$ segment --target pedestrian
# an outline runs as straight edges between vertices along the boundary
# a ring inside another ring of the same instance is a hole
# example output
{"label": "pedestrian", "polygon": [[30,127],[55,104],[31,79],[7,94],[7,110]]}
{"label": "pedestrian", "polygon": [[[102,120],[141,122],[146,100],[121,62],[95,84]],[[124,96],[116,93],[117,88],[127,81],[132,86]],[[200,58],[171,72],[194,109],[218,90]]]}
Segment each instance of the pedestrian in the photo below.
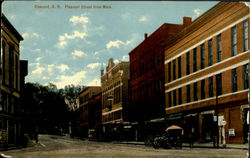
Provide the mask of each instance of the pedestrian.
{"label": "pedestrian", "polygon": [[192,127],[190,132],[188,136],[189,140],[190,148],[193,148],[194,138],[194,127]]}

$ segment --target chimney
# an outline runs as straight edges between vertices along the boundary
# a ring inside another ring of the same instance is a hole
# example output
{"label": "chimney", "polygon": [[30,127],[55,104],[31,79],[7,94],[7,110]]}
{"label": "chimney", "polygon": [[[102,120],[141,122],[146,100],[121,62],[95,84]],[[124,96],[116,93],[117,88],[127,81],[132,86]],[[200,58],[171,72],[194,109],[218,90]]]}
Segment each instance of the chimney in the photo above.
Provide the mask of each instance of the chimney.
{"label": "chimney", "polygon": [[183,17],[183,26],[186,27],[192,23],[192,18],[190,17]]}
{"label": "chimney", "polygon": [[147,33],[144,34],[145,39],[147,39]]}

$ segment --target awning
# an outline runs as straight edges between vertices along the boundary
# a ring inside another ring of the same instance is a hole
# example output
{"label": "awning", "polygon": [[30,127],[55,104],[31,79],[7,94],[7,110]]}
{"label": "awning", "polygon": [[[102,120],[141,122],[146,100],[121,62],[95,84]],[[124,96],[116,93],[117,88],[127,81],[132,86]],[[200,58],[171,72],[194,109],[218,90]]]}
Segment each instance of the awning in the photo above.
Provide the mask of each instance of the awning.
{"label": "awning", "polygon": [[158,119],[153,119],[147,122],[164,122],[165,120],[165,118],[156,118]]}

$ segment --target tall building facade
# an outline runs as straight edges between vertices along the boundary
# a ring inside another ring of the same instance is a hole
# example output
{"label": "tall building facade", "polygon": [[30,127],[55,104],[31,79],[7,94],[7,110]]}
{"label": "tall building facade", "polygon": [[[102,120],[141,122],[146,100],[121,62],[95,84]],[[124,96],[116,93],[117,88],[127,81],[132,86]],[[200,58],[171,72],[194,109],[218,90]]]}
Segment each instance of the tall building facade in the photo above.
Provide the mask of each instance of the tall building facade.
{"label": "tall building facade", "polygon": [[0,85],[1,100],[0,105],[0,147],[14,146],[22,144],[23,139],[22,122],[20,111],[21,107],[20,108],[21,88],[21,84],[20,80],[24,81],[24,77],[28,74],[20,72],[20,66],[25,67],[25,63],[21,65],[20,62],[20,43],[23,39],[21,35],[17,31],[3,14],[1,16],[1,55],[0,60],[1,58]]}
{"label": "tall building facade", "polygon": [[[183,28],[191,23],[191,18],[185,17],[183,19],[183,24],[168,24],[166,23],[161,26],[154,32],[148,37],[145,33],[145,39],[135,48],[129,53],[130,61],[130,74],[129,91],[130,99],[129,114],[131,123],[134,124],[135,132],[139,139],[144,139],[146,134],[145,132],[151,129],[145,129],[145,122],[160,122],[164,124],[165,110],[165,106],[164,83],[165,79],[164,64],[164,47],[165,49],[164,41],[168,39],[168,38],[182,30]],[[163,124],[158,127],[154,127],[150,132],[157,131],[154,129],[165,130],[159,127],[166,128]]]}
{"label": "tall building facade", "polygon": [[105,74],[103,68],[101,71],[101,78],[102,100],[102,117],[103,131],[106,137],[112,136],[115,139],[123,139],[120,137],[125,136],[120,132],[124,132],[124,126],[128,120],[127,117],[127,109],[129,101],[128,98],[128,91],[129,69],[129,62],[121,62],[116,65],[114,63],[112,58],[111,58],[108,63],[108,67],[107,65],[106,70]]}
{"label": "tall building facade", "polygon": [[223,135],[225,134],[226,143],[242,143],[246,142],[247,134],[247,120],[249,83],[249,14],[249,9],[244,3],[234,2],[220,2],[212,8],[199,17],[190,25],[174,37],[170,38],[166,43],[167,47],[165,51],[165,101],[166,107],[165,111],[168,124],[177,124],[183,127],[186,135],[192,131],[195,135],[196,141],[205,142],[218,140],[222,142]]}
{"label": "tall building facade", "polygon": [[89,129],[91,129],[91,119],[90,121],[91,114],[90,110],[91,108],[89,103],[91,98],[95,95],[101,92],[101,87],[99,86],[88,86],[90,87],[86,87],[81,93],[80,91],[79,98],[79,104],[80,116],[79,120],[80,124],[80,137],[85,138],[87,138],[88,137]]}

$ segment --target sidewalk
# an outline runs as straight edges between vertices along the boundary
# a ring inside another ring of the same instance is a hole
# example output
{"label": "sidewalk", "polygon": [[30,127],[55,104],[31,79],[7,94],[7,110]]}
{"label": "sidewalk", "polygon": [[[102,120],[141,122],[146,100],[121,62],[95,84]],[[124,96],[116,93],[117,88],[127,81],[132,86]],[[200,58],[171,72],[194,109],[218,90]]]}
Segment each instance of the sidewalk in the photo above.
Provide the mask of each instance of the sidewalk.
{"label": "sidewalk", "polygon": [[[226,144],[225,150],[226,149],[239,149],[248,150],[248,143],[244,144]],[[120,141],[115,141],[111,143],[118,144],[125,144],[140,145],[145,145],[145,143],[140,141],[124,141],[118,142]],[[214,148],[213,143],[194,143],[193,148]],[[183,143],[182,146],[183,147],[189,147],[191,146],[187,143]],[[219,144],[219,148],[224,148],[223,145],[224,144]]]}

